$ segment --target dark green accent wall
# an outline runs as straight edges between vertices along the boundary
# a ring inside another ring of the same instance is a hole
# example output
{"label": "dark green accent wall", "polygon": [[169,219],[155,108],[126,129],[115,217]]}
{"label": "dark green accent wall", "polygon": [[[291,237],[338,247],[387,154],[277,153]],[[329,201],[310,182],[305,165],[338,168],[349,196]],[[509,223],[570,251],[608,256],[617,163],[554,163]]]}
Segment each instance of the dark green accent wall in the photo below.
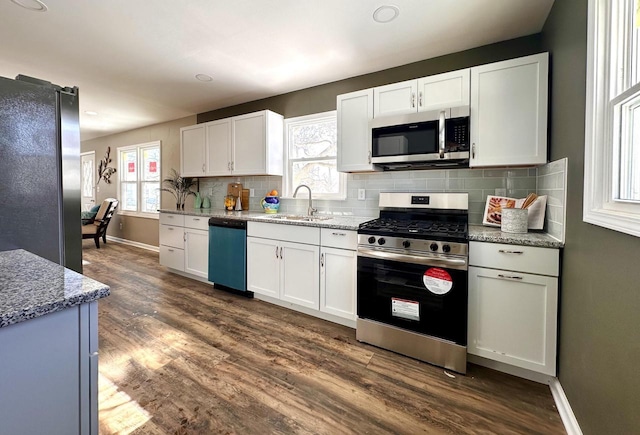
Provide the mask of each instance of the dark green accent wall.
{"label": "dark green accent wall", "polygon": [[426,76],[537,53],[542,51],[540,34],[536,34],[481,47],[393,68],[276,96],[207,112],[198,114],[197,118],[199,123],[266,109],[282,114],[286,118],[307,115],[336,109],[336,96],[344,93]]}
{"label": "dark green accent wall", "polygon": [[568,157],[568,167],[566,243],[563,256],[559,350],[559,379],[584,434],[640,434],[640,293],[640,238],[582,222],[584,160],[587,27],[587,0],[556,0],[542,32],[543,48],[551,54],[551,75],[550,134],[552,159]]}

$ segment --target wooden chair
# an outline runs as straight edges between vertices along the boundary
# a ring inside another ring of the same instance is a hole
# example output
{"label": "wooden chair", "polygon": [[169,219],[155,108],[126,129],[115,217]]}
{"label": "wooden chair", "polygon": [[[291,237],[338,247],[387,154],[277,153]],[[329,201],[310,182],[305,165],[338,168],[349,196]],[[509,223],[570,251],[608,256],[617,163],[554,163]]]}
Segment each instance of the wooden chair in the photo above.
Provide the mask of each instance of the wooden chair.
{"label": "wooden chair", "polygon": [[118,199],[112,198],[107,198],[102,203],[93,223],[82,226],[82,239],[92,238],[94,239],[97,249],[100,249],[99,239],[102,237],[104,243],[106,243],[106,234],[108,225],[119,203]]}

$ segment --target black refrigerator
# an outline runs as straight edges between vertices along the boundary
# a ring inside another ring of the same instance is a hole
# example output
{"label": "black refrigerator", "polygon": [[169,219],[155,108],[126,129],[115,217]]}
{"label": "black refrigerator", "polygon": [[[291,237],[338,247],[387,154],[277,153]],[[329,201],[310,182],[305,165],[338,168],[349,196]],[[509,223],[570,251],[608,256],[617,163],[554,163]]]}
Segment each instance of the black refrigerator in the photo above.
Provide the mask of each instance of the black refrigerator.
{"label": "black refrigerator", "polygon": [[78,88],[61,87],[45,81],[19,75],[16,80],[0,77],[0,250],[23,249],[81,273],[82,269],[81,206],[80,190],[81,184]]}

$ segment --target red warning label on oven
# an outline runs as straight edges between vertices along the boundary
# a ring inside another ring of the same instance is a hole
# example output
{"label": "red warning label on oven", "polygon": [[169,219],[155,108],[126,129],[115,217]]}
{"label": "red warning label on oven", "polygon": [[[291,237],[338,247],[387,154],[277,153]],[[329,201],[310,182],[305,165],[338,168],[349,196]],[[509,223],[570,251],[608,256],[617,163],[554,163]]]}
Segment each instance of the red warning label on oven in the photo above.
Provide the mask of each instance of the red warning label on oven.
{"label": "red warning label on oven", "polygon": [[448,293],[451,289],[453,285],[452,278],[450,274],[446,270],[439,268],[431,268],[424,272],[423,279],[423,283],[426,288],[430,291],[435,294],[442,295]]}

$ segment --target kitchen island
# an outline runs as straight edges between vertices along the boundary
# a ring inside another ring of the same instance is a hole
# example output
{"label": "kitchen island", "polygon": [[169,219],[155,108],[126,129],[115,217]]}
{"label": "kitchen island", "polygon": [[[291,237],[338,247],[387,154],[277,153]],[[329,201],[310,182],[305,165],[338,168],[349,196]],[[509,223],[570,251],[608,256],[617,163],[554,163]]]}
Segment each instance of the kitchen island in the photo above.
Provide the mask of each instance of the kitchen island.
{"label": "kitchen island", "polygon": [[98,434],[97,401],[97,368],[98,360],[97,301],[111,293],[108,286],[23,250],[0,251],[0,395],[0,432],[10,434]]}

